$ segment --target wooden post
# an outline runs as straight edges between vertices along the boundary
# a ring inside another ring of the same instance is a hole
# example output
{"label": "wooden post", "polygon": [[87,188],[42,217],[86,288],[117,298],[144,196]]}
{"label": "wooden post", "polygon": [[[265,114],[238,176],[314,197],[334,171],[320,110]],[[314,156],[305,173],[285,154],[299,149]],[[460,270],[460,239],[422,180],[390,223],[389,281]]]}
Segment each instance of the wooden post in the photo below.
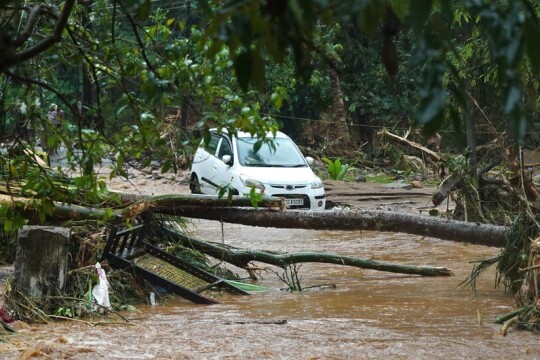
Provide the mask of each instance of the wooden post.
{"label": "wooden post", "polygon": [[18,232],[18,241],[16,249],[14,283],[15,288],[38,303],[43,303],[43,298],[49,296],[57,295],[61,293],[65,285],[68,266],[68,254],[70,238],[70,228],[46,226],[25,226]]}

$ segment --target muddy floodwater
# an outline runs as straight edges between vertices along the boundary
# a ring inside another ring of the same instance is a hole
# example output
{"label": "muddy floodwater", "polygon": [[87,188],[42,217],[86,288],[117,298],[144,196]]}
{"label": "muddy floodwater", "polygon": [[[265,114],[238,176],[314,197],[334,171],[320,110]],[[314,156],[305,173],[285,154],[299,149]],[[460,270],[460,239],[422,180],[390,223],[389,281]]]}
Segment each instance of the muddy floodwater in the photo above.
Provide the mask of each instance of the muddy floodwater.
{"label": "muddy floodwater", "polygon": [[336,288],[317,288],[299,293],[291,293],[279,290],[285,286],[271,271],[263,271],[260,284],[272,290],[245,296],[222,295],[218,305],[198,305],[176,298],[154,306],[139,306],[136,312],[123,314],[130,319],[130,325],[106,325],[93,327],[81,322],[66,322],[44,325],[19,326],[17,334],[6,337],[0,345],[0,359],[10,359],[38,357],[53,359],[359,359],[540,359],[540,335],[510,330],[506,338],[500,334],[500,326],[492,323],[493,319],[512,310],[513,299],[502,290],[494,288],[494,271],[489,271],[478,283],[476,292],[457,286],[472,271],[470,262],[496,255],[499,249],[450,242],[404,234],[365,232],[316,231],[258,228],[226,224],[211,221],[196,221],[192,229],[193,235],[239,247],[291,252],[313,250],[420,265],[444,266],[453,269],[455,277],[423,277],[395,274],[327,264],[302,264],[299,271],[304,287],[335,283]]}

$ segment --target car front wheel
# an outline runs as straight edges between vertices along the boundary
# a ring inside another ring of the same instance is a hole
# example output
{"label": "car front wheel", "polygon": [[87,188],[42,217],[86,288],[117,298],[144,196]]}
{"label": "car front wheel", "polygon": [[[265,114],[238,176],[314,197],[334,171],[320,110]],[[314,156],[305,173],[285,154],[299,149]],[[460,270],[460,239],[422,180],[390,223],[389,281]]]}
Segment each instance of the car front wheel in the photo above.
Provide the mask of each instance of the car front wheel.
{"label": "car front wheel", "polygon": [[190,189],[192,194],[201,194],[201,190],[200,185],[198,178],[196,174],[192,174],[190,182]]}

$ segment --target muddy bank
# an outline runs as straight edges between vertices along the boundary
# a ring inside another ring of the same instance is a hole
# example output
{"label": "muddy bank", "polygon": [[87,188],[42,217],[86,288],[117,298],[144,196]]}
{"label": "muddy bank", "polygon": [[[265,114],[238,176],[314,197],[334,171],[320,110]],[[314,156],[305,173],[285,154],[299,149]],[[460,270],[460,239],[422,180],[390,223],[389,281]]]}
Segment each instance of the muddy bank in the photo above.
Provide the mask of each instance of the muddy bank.
{"label": "muddy bank", "polygon": [[[397,183],[383,185],[383,184],[363,182],[349,182],[326,180],[324,184],[329,204],[335,203],[338,206],[350,206],[358,208],[376,209],[389,211],[420,212],[418,213],[426,212],[433,208],[431,197],[436,188],[432,186],[423,186],[420,188],[409,188]],[[442,210],[446,210],[447,204],[445,203],[436,208]]]}

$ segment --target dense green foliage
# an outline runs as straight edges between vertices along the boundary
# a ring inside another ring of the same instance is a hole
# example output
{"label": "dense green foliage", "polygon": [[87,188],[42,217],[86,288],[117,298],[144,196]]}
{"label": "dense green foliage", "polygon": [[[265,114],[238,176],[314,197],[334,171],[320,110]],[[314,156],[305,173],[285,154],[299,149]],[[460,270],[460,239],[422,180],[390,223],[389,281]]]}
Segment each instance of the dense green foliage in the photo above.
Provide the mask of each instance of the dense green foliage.
{"label": "dense green foliage", "polygon": [[[90,204],[104,187],[95,178],[94,167],[109,158],[115,166],[112,176],[125,173],[126,165],[146,166],[155,159],[161,163],[163,172],[187,164],[199,137],[210,127],[226,127],[230,131],[245,130],[262,138],[281,127],[300,143],[323,149],[326,142],[341,138],[347,130],[357,142],[370,141],[382,125],[399,131],[420,125],[426,132],[454,129],[453,148],[462,150],[467,120],[475,120],[478,141],[487,141],[507,130],[519,141],[535,141],[537,124],[540,51],[534,40],[540,35],[539,6],[530,0],[471,1],[377,0],[333,2],[327,0],[199,2],[133,0],[51,1],[46,5],[15,0],[0,4],[0,140],[8,145],[0,161],[1,169],[17,169],[17,178],[29,179],[25,186],[46,205],[52,199],[74,203],[75,193],[57,192],[53,182],[38,168],[24,164],[34,161],[27,151],[52,155],[61,142],[67,149],[67,159],[76,176],[75,180]],[[53,126],[47,115],[51,103],[59,104],[65,112],[60,126]],[[2,212],[2,221],[8,229],[21,224],[12,215]],[[340,96],[347,108],[343,122],[334,113]],[[3,171],[4,183],[13,180]]]}

